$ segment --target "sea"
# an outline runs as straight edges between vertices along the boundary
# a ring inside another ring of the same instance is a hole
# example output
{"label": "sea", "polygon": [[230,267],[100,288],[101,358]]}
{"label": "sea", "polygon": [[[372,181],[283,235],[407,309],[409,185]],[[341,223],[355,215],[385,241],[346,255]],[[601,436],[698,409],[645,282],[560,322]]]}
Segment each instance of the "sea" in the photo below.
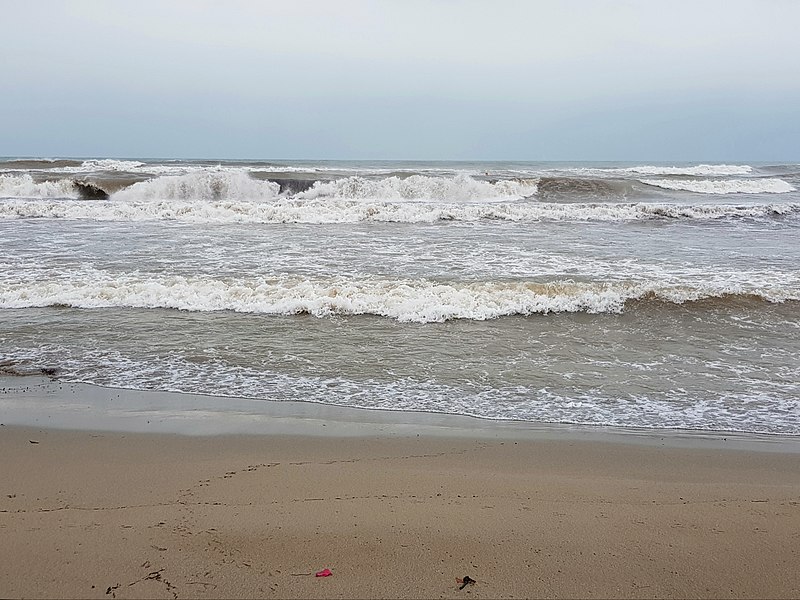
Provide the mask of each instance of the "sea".
{"label": "sea", "polygon": [[249,398],[254,411],[269,401],[295,401],[384,410],[433,412],[500,420],[622,428],[800,435],[800,164],[607,163],[240,160],[157,160],[0,158],[0,374],[46,374],[59,381],[215,396],[224,410],[226,399]]}

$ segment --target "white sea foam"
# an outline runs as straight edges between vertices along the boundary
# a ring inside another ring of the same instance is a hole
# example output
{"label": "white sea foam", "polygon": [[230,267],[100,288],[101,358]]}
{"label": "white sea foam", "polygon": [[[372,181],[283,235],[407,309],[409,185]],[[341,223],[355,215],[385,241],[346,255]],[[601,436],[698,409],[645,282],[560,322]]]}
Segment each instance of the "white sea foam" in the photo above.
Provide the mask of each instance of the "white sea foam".
{"label": "white sea foam", "polygon": [[701,180],[655,179],[642,179],[641,182],[648,185],[660,187],[666,189],[686,191],[707,194],[723,194],[746,193],[750,194],[769,193],[776,194],[796,191],[794,187],[781,179],[773,178],[754,178],[750,179]]}
{"label": "white sea foam", "polygon": [[71,180],[63,179],[55,181],[35,182],[31,176],[27,174],[20,175],[0,174],[0,197],[27,198],[76,198],[78,194],[74,184]]}
{"label": "white sea foam", "polygon": [[[93,159],[84,161],[80,164],[62,167],[57,171],[77,175],[81,174],[85,175],[99,173],[131,173],[154,176],[167,175],[178,176],[208,172],[212,173],[235,172],[248,173],[262,171],[266,172],[275,171],[293,171],[291,167],[284,169],[255,166],[227,165],[222,163],[211,165],[196,164],[177,161],[155,162],[145,162],[130,160],[106,159]],[[313,168],[306,169],[296,168],[297,172],[314,172]]]}
{"label": "white sea foam", "polygon": [[701,165],[677,167],[671,166],[642,165],[630,167],[611,167],[607,168],[597,167],[583,167],[563,169],[549,169],[556,173],[571,173],[586,176],[596,176],[600,177],[637,175],[658,176],[722,177],[726,176],[747,175],[753,173],[753,167],[746,165],[717,165],[701,164]]}
{"label": "white sea foam", "polygon": [[230,172],[237,171],[251,173],[304,173],[312,176],[316,173],[324,174],[331,173],[344,173],[356,175],[384,175],[400,173],[419,174],[423,173],[435,176],[446,176],[458,173],[474,174],[478,172],[428,167],[412,168],[373,167],[366,165],[362,167],[314,165],[303,166],[291,165],[229,164],[222,162],[215,164],[200,164],[177,161],[157,162],[146,162],[110,159],[85,160],[79,165],[60,167],[58,171],[74,174],[85,174],[101,172],[122,172],[155,175],[183,175],[202,172]]}
{"label": "white sea foam", "polygon": [[145,163],[138,161],[111,159],[93,159],[84,161],[80,166],[65,167],[63,170],[67,172],[73,172],[77,173],[82,172],[113,171],[134,172],[139,170],[143,167],[146,167]]}
{"label": "white sea foam", "polygon": [[752,218],[763,219],[800,214],[800,203],[707,204],[692,205],[657,203],[580,203],[504,202],[440,203],[404,201],[398,202],[364,201],[325,198],[310,200],[276,197],[274,184],[246,181],[238,188],[225,183],[227,193],[248,197],[260,194],[261,200],[184,200],[182,196],[197,196],[212,197],[222,189],[201,177],[189,183],[185,180],[144,182],[140,188],[133,186],[104,201],[37,199],[0,199],[0,219],[43,218],[77,220],[122,221],[174,220],[195,223],[309,223],[322,224],[370,222],[429,223],[443,221],[475,222],[485,220],[531,223],[542,221],[617,221],[665,219],[687,219],[708,220],[732,218]]}
{"label": "white sea foam", "polygon": [[[795,394],[764,390],[764,384],[744,391],[707,391],[689,396],[684,390],[658,386],[646,392],[617,394],[605,388],[572,390],[535,381],[526,385],[486,386],[458,386],[434,380],[395,376],[385,379],[295,373],[212,360],[200,362],[186,359],[180,351],[159,355],[133,356],[108,348],[80,345],[72,348],[45,344],[35,349],[4,348],[7,368],[16,373],[40,374],[42,365],[58,365],[59,382],[84,382],[109,387],[140,390],[158,390],[197,394],[189,404],[180,396],[163,397],[143,408],[139,395],[129,407],[124,393],[115,410],[160,422],[180,421],[177,431],[198,433],[198,425],[207,433],[241,432],[242,419],[257,430],[259,421],[270,418],[271,407],[262,399],[275,399],[397,411],[419,411],[465,415],[487,419],[665,429],[669,428],[793,435],[800,433],[800,407]],[[95,421],[98,415],[110,415],[108,403],[63,402],[54,407],[52,399],[36,391],[0,397],[0,410],[9,415],[26,415],[27,422],[35,424],[35,419],[91,412]]]}
{"label": "white sea foam", "polygon": [[[534,195],[537,188],[537,180],[505,180],[492,183],[473,179],[464,174],[453,177],[434,177],[415,175],[405,178],[391,177],[380,179],[369,179],[358,176],[349,177],[327,182],[316,182],[313,187],[294,196],[299,199],[329,199],[419,201],[466,202],[480,200],[501,200],[518,199]],[[278,195],[279,187],[276,183],[252,179],[248,170],[239,168],[202,168],[180,175],[168,175],[135,184],[115,194],[113,198],[121,200],[177,199],[194,200],[261,200],[270,199]]]}
{"label": "white sea foam", "polygon": [[526,315],[558,312],[620,313],[628,301],[651,297],[667,302],[680,303],[734,294],[756,295],[770,301],[800,300],[800,291],[797,287],[772,285],[761,288],[728,282],[696,284],[621,282],[610,283],[565,281],[548,283],[514,282],[439,282],[428,280],[388,280],[369,278],[357,280],[337,278],[327,280],[284,277],[266,280],[221,280],[178,276],[168,277],[132,275],[110,276],[99,273],[76,273],[68,280],[3,283],[0,287],[0,308],[17,308],[62,305],[85,308],[122,307],[175,309],[200,312],[226,310],[239,312],[287,315],[305,313],[316,316],[372,314],[392,318],[402,322],[440,322],[452,319],[484,320],[509,315]]}
{"label": "white sea foam", "polygon": [[[504,180],[492,183],[473,179],[465,174],[452,177],[432,177],[415,175],[407,178],[392,177],[381,179],[368,179],[356,176],[325,182],[317,182],[309,190],[295,195],[294,199],[309,201],[372,200],[379,202],[416,202],[425,201],[447,203],[516,200],[535,195],[538,180]],[[232,202],[274,200],[279,195],[280,187],[276,183],[254,179],[243,169],[214,169],[206,168],[179,175],[164,175],[145,181],[135,183],[113,194],[113,200],[131,202],[155,200],[218,201]],[[68,179],[51,182],[36,183],[29,174],[21,175],[0,175],[0,197],[33,198],[76,198],[78,194],[73,182]]]}
{"label": "white sea foam", "polygon": [[673,167],[645,165],[613,170],[613,171],[646,175],[678,175],[701,176],[717,176],[746,175],[752,172],[753,168],[748,165],[728,165],[724,164],[716,165],[703,164],[699,165],[686,167]]}
{"label": "white sea foam", "polygon": [[222,200],[226,201],[249,200],[268,200],[277,197],[280,188],[277,183],[252,179],[248,174],[240,170],[228,171],[205,171],[191,172],[185,175],[163,176],[151,180],[135,183],[113,195],[114,201],[169,200]]}
{"label": "white sea foam", "polygon": [[326,198],[368,200],[398,200],[458,202],[497,199],[519,199],[532,196],[537,192],[537,179],[500,180],[496,182],[478,181],[464,174],[460,174],[453,177],[431,177],[419,175],[413,175],[407,178],[391,177],[380,179],[369,179],[358,176],[349,177],[328,182],[316,182],[313,187],[296,196],[307,199]]}

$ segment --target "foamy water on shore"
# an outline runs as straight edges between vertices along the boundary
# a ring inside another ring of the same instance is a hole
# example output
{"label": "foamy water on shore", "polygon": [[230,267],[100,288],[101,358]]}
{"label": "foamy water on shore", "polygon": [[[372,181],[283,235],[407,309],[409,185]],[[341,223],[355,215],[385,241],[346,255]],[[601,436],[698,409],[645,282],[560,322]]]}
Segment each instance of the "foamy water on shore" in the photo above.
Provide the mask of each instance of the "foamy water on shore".
{"label": "foamy water on shore", "polygon": [[364,163],[144,161],[0,160],[0,370],[22,373],[56,368],[58,378],[113,386],[402,410],[446,412],[487,418],[602,425],[800,434],[800,165],[698,165],[506,163]]}

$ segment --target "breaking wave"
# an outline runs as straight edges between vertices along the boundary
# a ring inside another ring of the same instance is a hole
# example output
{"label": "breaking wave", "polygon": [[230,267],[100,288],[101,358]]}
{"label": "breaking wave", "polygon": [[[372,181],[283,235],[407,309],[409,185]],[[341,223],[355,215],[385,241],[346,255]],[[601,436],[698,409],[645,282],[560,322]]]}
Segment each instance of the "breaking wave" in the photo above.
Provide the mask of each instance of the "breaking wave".
{"label": "breaking wave", "polygon": [[75,198],[79,196],[74,182],[69,179],[62,179],[55,181],[36,182],[29,174],[20,175],[0,174],[0,197],[27,198]]}
{"label": "breaking wave", "polygon": [[[120,198],[148,196],[158,198],[167,193],[179,198],[184,195],[193,196],[200,192],[211,198],[220,191],[211,185],[203,185],[189,189],[177,181],[156,192],[144,182],[143,187],[135,189],[138,183],[104,201],[57,199],[0,199],[0,219],[20,219],[35,218],[108,221],[148,221],[170,220],[193,223],[249,223],[253,224],[292,223],[324,224],[370,222],[431,223],[444,221],[473,222],[488,220],[528,223],[544,221],[622,221],[680,219],[706,220],[751,218],[766,219],[800,215],[800,203],[704,204],[693,205],[658,203],[593,203],[513,202],[434,203],[413,201],[387,202],[334,199],[326,198],[311,200],[277,197],[277,184],[256,181],[256,190],[262,194],[262,200],[210,200],[204,201],[177,199],[125,200]],[[227,193],[250,195],[254,192],[238,188]]]}
{"label": "breaking wave", "polygon": [[685,191],[706,194],[724,194],[745,193],[750,194],[769,193],[776,194],[790,192],[797,190],[792,185],[780,179],[772,178],[760,178],[756,179],[712,180],[651,179],[643,179],[641,183],[666,189]]}
{"label": "breaking wave", "polygon": [[454,177],[433,177],[417,175],[402,178],[396,176],[380,179],[369,179],[358,176],[349,177],[327,182],[317,182],[308,190],[297,196],[306,199],[330,198],[337,199],[375,200],[422,200],[452,202],[498,199],[520,199],[536,195],[538,179],[499,180],[495,182],[483,181],[461,174]]}
{"label": "breaking wave", "polygon": [[[378,216],[376,220],[429,221],[442,219],[473,220],[475,210],[463,206],[511,203],[534,199],[545,202],[573,203],[588,210],[587,219],[599,218],[594,206],[627,199],[657,199],[664,194],[657,189],[678,190],[706,194],[778,194],[797,190],[794,186],[779,178],[707,179],[659,178],[635,180],[621,178],[549,176],[492,180],[477,179],[464,173],[451,176],[412,175],[377,178],[352,176],[331,180],[292,177],[272,178],[242,168],[199,168],[187,173],[163,175],[143,180],[140,175],[122,173],[89,175],[41,182],[29,174],[0,173],[0,198],[91,199],[111,197],[113,201],[127,203],[183,201],[240,203],[288,200],[296,204],[282,206],[290,212],[309,202],[325,202],[321,213],[352,212],[342,201],[354,202],[370,216],[391,214],[395,205],[412,203],[432,205],[420,210],[428,216],[395,218]],[[500,208],[497,215],[484,215],[477,218],[497,218],[515,220],[531,220],[526,216],[514,217],[505,213],[525,213],[526,209]],[[271,217],[263,222],[306,221],[301,215],[285,218]],[[536,209],[543,215],[535,218],[556,218],[549,209]],[[334,222],[358,221],[365,218],[331,217]],[[238,209],[229,203],[233,212],[250,213],[250,208],[244,204]],[[113,163],[122,169],[121,161],[93,161],[99,164]],[[191,207],[180,207],[181,214],[195,212]],[[431,216],[432,210],[442,212],[440,217]],[[202,212],[209,212],[209,207],[198,207]],[[308,218],[308,223],[326,220]]]}
{"label": "breaking wave", "polygon": [[[143,181],[129,182],[127,186],[117,191],[121,182],[115,178],[99,181],[96,177],[89,180],[96,186],[113,192],[113,199],[120,201],[164,200],[233,201],[259,201],[275,199],[282,190],[298,199],[348,199],[352,200],[460,202],[521,199],[534,195],[537,190],[537,179],[502,180],[493,182],[476,180],[466,175],[451,177],[433,177],[418,175],[372,179],[356,176],[329,181],[318,181],[281,179],[277,181],[252,177],[250,173],[241,169],[200,169],[180,175],[164,175]],[[78,198],[77,182],[71,179],[62,179],[58,181],[37,182],[29,175],[0,175],[0,196],[23,198]]]}
{"label": "breaking wave", "polygon": [[800,291],[797,287],[772,285],[759,287],[728,282],[698,284],[652,283],[608,283],[563,281],[547,283],[519,282],[438,282],[429,280],[329,279],[280,278],[265,280],[212,280],[195,277],[144,277],[137,275],[110,276],[99,274],[81,279],[4,284],[0,290],[0,308],[63,306],[86,308],[129,307],[134,308],[160,308],[190,311],[228,311],[279,315],[308,314],[320,317],[335,315],[377,315],[405,322],[441,322],[453,319],[484,320],[513,315],[529,315],[565,312],[620,313],[630,301],[651,300],[679,304],[709,299],[741,296],[775,302],[800,300]]}
{"label": "breaking wave", "polygon": [[79,172],[106,171],[118,171],[127,172],[136,171],[143,167],[146,167],[146,163],[138,161],[111,159],[92,159],[84,161],[78,165],[71,165],[64,170],[69,171]]}
{"label": "breaking wave", "polygon": [[701,164],[696,166],[684,167],[653,166],[649,165],[638,166],[620,169],[611,169],[610,172],[631,173],[646,175],[676,175],[699,176],[719,176],[742,175],[750,174],[754,169],[748,165],[728,165],[724,164],[716,165]]}
{"label": "breaking wave", "polygon": [[272,182],[253,179],[247,173],[240,171],[197,171],[190,174],[158,177],[154,179],[135,183],[113,195],[113,199],[118,201],[165,200],[204,200],[208,201],[221,200],[229,201],[244,200],[271,200],[279,195],[280,185]]}

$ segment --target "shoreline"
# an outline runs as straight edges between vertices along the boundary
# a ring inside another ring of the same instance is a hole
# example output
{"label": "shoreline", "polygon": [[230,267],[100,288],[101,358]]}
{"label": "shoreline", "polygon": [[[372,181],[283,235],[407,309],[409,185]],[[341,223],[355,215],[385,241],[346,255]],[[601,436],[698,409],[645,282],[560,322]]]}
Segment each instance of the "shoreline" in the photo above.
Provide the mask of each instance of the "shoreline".
{"label": "shoreline", "polygon": [[457,437],[483,439],[534,440],[560,440],[615,443],[682,448],[743,450],[759,452],[800,453],[800,436],[732,431],[640,428],[498,420],[446,413],[375,409],[309,402],[281,401],[109,387],[94,384],[64,382],[41,375],[0,375],[0,423],[13,426],[84,431],[155,433],[196,436],[243,435],[295,435],[333,437],[410,436]]}

